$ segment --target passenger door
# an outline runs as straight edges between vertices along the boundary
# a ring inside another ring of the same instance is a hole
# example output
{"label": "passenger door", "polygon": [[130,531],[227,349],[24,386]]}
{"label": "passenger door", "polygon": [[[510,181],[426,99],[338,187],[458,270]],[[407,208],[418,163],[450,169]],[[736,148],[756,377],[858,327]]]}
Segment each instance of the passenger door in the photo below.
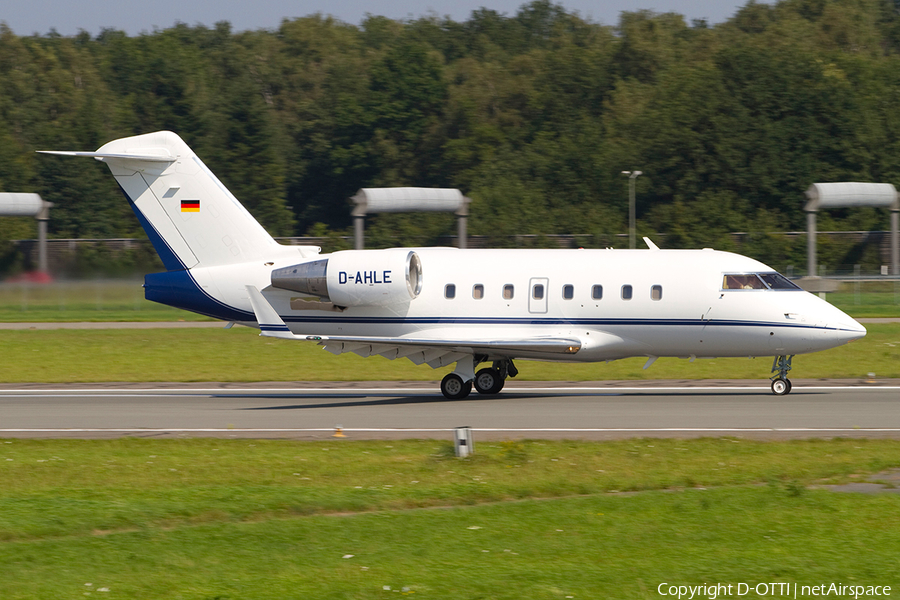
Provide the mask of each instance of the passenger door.
{"label": "passenger door", "polygon": [[529,312],[535,314],[546,314],[548,311],[549,278],[531,278],[529,286],[529,301],[528,299]]}

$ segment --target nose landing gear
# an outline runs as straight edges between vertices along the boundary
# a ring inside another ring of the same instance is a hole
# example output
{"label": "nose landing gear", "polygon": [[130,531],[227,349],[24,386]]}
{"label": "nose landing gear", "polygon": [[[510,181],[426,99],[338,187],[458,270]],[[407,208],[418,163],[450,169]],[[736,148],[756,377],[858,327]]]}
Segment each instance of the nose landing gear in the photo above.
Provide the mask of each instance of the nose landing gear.
{"label": "nose landing gear", "polygon": [[792,385],[786,374],[791,370],[791,363],[793,355],[788,356],[782,355],[776,357],[773,362],[772,372],[777,374],[772,377],[771,389],[774,394],[779,396],[789,394],[792,388]]}

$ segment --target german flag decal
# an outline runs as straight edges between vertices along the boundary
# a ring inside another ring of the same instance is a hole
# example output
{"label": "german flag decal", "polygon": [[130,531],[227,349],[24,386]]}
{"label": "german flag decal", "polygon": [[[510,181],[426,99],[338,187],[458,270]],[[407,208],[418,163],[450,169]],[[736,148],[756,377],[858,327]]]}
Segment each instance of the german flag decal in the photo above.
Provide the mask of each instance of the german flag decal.
{"label": "german flag decal", "polygon": [[200,200],[181,200],[181,212],[200,212]]}

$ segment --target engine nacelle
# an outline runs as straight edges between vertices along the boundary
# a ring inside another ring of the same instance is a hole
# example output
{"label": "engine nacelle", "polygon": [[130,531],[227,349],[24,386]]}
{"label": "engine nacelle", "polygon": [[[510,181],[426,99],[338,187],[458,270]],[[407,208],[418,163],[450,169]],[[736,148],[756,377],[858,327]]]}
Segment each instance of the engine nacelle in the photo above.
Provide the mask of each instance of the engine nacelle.
{"label": "engine nacelle", "polygon": [[419,295],[422,285],[422,265],[417,253],[410,250],[352,250],[333,253],[329,257],[274,270],[271,276],[272,287],[291,290],[321,298],[341,307],[360,306],[381,306],[408,303]]}

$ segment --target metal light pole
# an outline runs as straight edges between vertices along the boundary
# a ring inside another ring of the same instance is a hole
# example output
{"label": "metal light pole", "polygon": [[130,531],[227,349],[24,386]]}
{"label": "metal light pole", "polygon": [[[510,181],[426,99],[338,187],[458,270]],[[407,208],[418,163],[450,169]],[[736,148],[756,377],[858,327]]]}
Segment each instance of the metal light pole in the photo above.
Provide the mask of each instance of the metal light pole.
{"label": "metal light pole", "polygon": [[636,245],[636,223],[635,194],[635,181],[638,176],[642,175],[642,171],[622,171],[622,174],[629,175],[629,249],[635,249]]}

